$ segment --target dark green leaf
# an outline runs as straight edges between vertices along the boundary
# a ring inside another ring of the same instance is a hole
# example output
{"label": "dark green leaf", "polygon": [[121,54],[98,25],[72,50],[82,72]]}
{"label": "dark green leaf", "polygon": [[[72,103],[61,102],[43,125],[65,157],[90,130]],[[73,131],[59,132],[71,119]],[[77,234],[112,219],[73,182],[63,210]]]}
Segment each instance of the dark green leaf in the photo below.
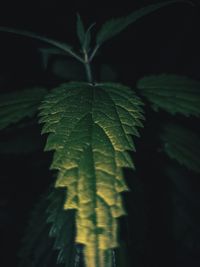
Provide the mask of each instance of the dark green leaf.
{"label": "dark green leaf", "polygon": [[113,37],[122,31],[128,26],[144,16],[153,12],[161,8],[174,3],[184,2],[187,3],[191,3],[188,1],[166,1],[168,2],[159,3],[150,5],[135,11],[129,15],[125,17],[113,19],[110,20],[105,23],[100,30],[97,35],[97,39],[96,41],[97,45],[100,45],[109,39]]}
{"label": "dark green leaf", "polygon": [[157,111],[159,107],[172,114],[180,113],[186,116],[192,115],[196,116],[200,116],[200,82],[184,77],[175,75],[171,75],[161,74],[163,75],[145,77],[138,82],[137,86],[140,90],[141,94],[142,94],[152,103],[152,107]]}
{"label": "dark green leaf", "polygon": [[4,134],[3,135],[0,140],[0,154],[11,154],[15,155],[20,154],[25,154],[32,153],[37,151],[41,151],[44,146],[44,140],[41,136],[40,131],[34,127],[29,128],[17,129],[17,127],[16,126],[14,131],[11,131]]}
{"label": "dark green leaf", "polygon": [[57,264],[63,263],[65,267],[70,267],[75,266],[76,251],[74,240],[75,236],[75,215],[74,211],[64,211],[63,207],[66,196],[65,190],[61,189],[51,189],[49,193],[43,197],[41,199],[35,207],[32,213],[29,224],[28,228],[26,230],[26,234],[22,242],[23,245],[20,251],[19,255],[21,259],[20,263],[20,267],[25,267],[29,266],[36,267],[45,267],[54,261],[55,253],[52,253],[54,249],[57,253]]}
{"label": "dark green leaf", "polygon": [[48,68],[48,64],[52,56],[52,55],[65,56],[66,56],[66,53],[65,53],[61,50],[57,48],[53,47],[40,47],[42,48],[38,48],[39,52],[41,53],[41,57],[42,65],[45,70]]}
{"label": "dark green leaf", "polygon": [[91,30],[94,25],[95,24],[90,25],[90,27],[86,30],[88,31],[85,31],[83,23],[79,14],[77,14],[77,33],[80,43],[82,47],[83,51],[87,52],[89,49],[90,44],[91,40]]}
{"label": "dark green leaf", "polygon": [[87,29],[84,40],[83,46],[83,50],[88,52],[90,48],[91,36],[91,31],[95,24],[94,22],[93,25],[92,23],[88,29]]}
{"label": "dark green leaf", "polygon": [[66,59],[62,58],[54,58],[51,63],[51,68],[49,68],[51,72],[59,78],[63,79],[65,81],[69,80],[70,81],[85,81],[86,79],[85,71],[83,65],[79,62],[71,58]]}
{"label": "dark green leaf", "polygon": [[191,251],[197,251],[197,254],[200,249],[200,239],[199,222],[200,224],[199,211],[200,202],[199,193],[199,184],[198,179],[194,179],[195,176],[191,175],[191,173],[179,165],[171,164],[167,165],[164,171],[171,183],[170,196],[173,203],[173,215],[171,219],[173,235],[177,242],[183,244],[185,248],[189,249]]}
{"label": "dark green leaf", "polygon": [[0,31],[4,32],[13,33],[19,35],[28,37],[39,40],[41,41],[49,44],[56,47],[69,54],[78,60],[82,62],[83,60],[72,50],[71,46],[70,46],[65,43],[61,43],[63,42],[58,41],[45,37],[41,36],[31,32],[27,31],[19,30],[7,27],[0,27]]}
{"label": "dark green leaf", "polygon": [[190,130],[183,127],[172,124],[167,124],[169,125],[165,126],[163,132],[161,136],[161,139],[163,143],[163,148],[167,155],[171,158],[186,166],[187,168],[192,170],[196,172],[200,172],[200,140],[198,135],[194,133]]}
{"label": "dark green leaf", "polygon": [[54,47],[41,47],[37,49],[41,52],[41,53],[53,55],[57,55],[66,56],[66,53],[65,53],[59,49]]}
{"label": "dark green leaf", "polygon": [[100,69],[100,81],[103,82],[113,82],[117,80],[117,75],[113,68],[111,66],[104,64],[103,63]]}
{"label": "dark green leaf", "polygon": [[35,87],[30,89],[4,94],[2,94],[0,100],[0,129],[2,129],[6,127],[11,124],[15,123],[27,117],[32,117],[36,114],[37,110],[38,107],[41,101],[44,97],[47,92],[47,90],[43,88]]}
{"label": "dark green leaf", "polygon": [[77,209],[76,216],[76,225],[77,229],[76,242],[81,243],[85,245],[85,260],[89,266],[96,266],[102,262],[100,266],[107,266],[105,260],[110,262],[110,256],[109,250],[117,246],[117,218],[125,213],[122,203],[120,192],[128,190],[122,174],[122,167],[134,167],[127,150],[133,150],[134,147],[131,135],[135,134],[135,128],[142,125],[140,120],[143,119],[142,110],[140,106],[141,102],[129,88],[119,84],[109,83],[92,85],[85,83],[67,83],[52,91],[45,99],[41,107],[41,122],[45,123],[43,129],[43,133],[50,133],[46,146],[46,150],[56,150],[51,168],[58,169],[59,173],[55,187],[68,187],[68,196],[64,206],[65,209]]}
{"label": "dark green leaf", "polygon": [[85,31],[83,23],[81,18],[79,14],[77,14],[77,35],[79,39],[81,45],[83,46],[85,38]]}

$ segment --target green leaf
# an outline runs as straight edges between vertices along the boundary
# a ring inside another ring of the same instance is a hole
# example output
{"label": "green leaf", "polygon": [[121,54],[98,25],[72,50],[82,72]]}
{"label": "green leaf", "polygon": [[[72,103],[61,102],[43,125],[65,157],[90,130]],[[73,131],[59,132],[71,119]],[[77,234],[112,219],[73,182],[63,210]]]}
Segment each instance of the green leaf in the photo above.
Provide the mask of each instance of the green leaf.
{"label": "green leaf", "polygon": [[91,40],[91,29],[93,28],[94,24],[91,24],[89,28],[88,28],[86,32],[85,31],[83,23],[79,14],[77,14],[77,33],[80,43],[84,52],[85,51],[87,52],[89,49],[90,44]]}
{"label": "green leaf", "polygon": [[42,197],[33,210],[30,219],[25,235],[22,241],[22,245],[21,249],[19,253],[20,261],[20,267],[25,267],[29,266],[36,267],[45,267],[54,261],[54,255],[52,252],[54,249],[57,253],[57,264],[63,263],[65,267],[70,267],[74,266],[76,258],[76,250],[74,241],[75,235],[75,215],[74,211],[64,211],[63,206],[66,196],[66,191],[62,189],[51,189],[48,193]]}
{"label": "green leaf", "polygon": [[196,172],[200,172],[200,140],[198,135],[192,132],[192,131],[181,126],[176,125],[172,124],[167,124],[169,125],[165,126],[163,132],[161,136],[161,139],[163,143],[163,148],[166,153],[170,158],[174,159],[179,162],[179,163]]}
{"label": "green leaf", "polygon": [[66,56],[66,53],[65,53],[59,49],[55,47],[50,47],[47,46],[43,47],[39,47],[38,50],[42,53],[50,55],[55,55]]}
{"label": "green leaf", "polygon": [[0,139],[0,154],[14,154],[12,155],[24,154],[24,155],[38,151],[42,151],[42,150],[44,146],[44,140],[41,136],[39,129],[35,128],[35,125],[34,127],[28,128],[29,127],[25,127],[22,129],[17,129],[17,127],[14,127],[14,131],[12,130],[1,135],[3,135]]}
{"label": "green leaf", "polygon": [[45,71],[48,68],[49,64],[50,60],[51,62],[52,55],[61,56],[67,56],[66,53],[59,49],[54,47],[42,47],[37,49],[39,50],[39,51],[41,55],[42,66]]}
{"label": "green leaf", "polygon": [[37,110],[38,107],[41,101],[44,97],[47,92],[47,90],[43,88],[35,87],[33,87],[33,88],[15,92],[13,92],[5,94],[1,94],[0,103],[0,130],[7,127],[9,125],[13,123],[19,122],[21,120],[27,117],[32,117],[36,114]]}
{"label": "green leaf", "polygon": [[137,135],[136,126],[142,126],[141,119],[143,119],[141,106],[141,102],[128,87],[113,83],[97,84],[94,85],[85,83],[73,83],[64,84],[52,91],[45,99],[41,107],[41,117],[40,122],[45,123],[43,129],[43,133],[50,133],[46,146],[46,150],[56,150],[51,168],[59,171],[55,187],[67,187],[68,191],[68,196],[64,206],[65,209],[76,209],[76,226],[77,230],[76,241],[85,245],[84,253],[87,266],[107,266],[106,261],[111,261],[111,256],[110,249],[118,246],[117,237],[117,218],[125,214],[120,193],[124,191],[128,190],[127,186],[123,178],[122,167],[126,167],[133,168],[133,164],[126,150],[134,150],[134,146],[131,135]]}
{"label": "green leaf", "polygon": [[85,31],[83,23],[81,18],[79,14],[77,14],[77,35],[79,39],[81,45],[83,45],[85,38]]}
{"label": "green leaf", "polygon": [[137,86],[140,90],[143,95],[151,102],[152,106],[156,111],[161,108],[170,113],[173,114],[179,113],[187,116],[191,115],[198,116],[200,115],[200,82],[184,77],[175,75],[171,75],[161,74],[163,75],[145,77],[138,82]]}
{"label": "green leaf", "polygon": [[89,51],[90,47],[91,37],[91,30],[95,24],[91,24],[89,28],[87,30],[85,34],[85,36],[83,46],[83,50],[85,51]]}
{"label": "green leaf", "polygon": [[101,45],[103,43],[116,35],[128,27],[128,26],[144,16],[149,14],[161,8],[171,4],[176,3],[183,2],[192,4],[188,1],[166,1],[168,2],[153,4],[145,7],[135,11],[127,16],[125,17],[120,18],[112,19],[106,22],[102,27],[99,32],[98,32],[96,41],[97,45]]}
{"label": "green leaf", "polygon": [[60,42],[61,41],[56,41],[56,40],[41,36],[32,32],[21,30],[11,28],[7,27],[0,27],[0,31],[5,32],[11,33],[15,34],[32,38],[49,44],[69,54],[78,60],[82,62],[83,62],[82,58],[77,55],[68,44]]}
{"label": "green leaf", "polygon": [[102,64],[100,68],[100,78],[101,82],[113,82],[117,80],[117,74],[114,69],[110,66],[106,64]]}
{"label": "green leaf", "polygon": [[52,73],[66,82],[67,80],[72,81],[76,80],[77,81],[85,81],[86,79],[85,71],[83,65],[79,62],[74,59],[70,58],[69,59],[59,58],[55,58],[51,61],[51,65],[49,69]]}
{"label": "green leaf", "polygon": [[50,233],[49,231],[49,236],[55,238],[54,247],[55,250],[60,250],[57,259],[57,264],[64,263],[66,267],[69,266],[74,266],[75,252],[76,254],[75,243],[75,214],[74,210],[70,210],[66,211],[62,208],[66,199],[66,192],[62,189],[52,190],[52,193],[48,196],[50,204],[47,210],[47,222],[51,224]]}

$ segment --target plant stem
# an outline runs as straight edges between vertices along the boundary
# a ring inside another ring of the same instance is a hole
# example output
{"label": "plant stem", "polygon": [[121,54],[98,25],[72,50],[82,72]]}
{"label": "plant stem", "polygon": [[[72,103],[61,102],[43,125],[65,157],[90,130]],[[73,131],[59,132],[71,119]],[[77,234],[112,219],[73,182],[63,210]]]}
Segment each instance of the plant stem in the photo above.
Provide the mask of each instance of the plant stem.
{"label": "plant stem", "polygon": [[84,51],[84,64],[86,72],[88,82],[91,83],[93,82],[92,73],[89,58],[88,60],[88,55],[86,51],[84,49],[83,53]]}
{"label": "plant stem", "polygon": [[88,81],[88,82],[92,83],[92,79],[91,68],[89,63],[86,63],[85,65],[86,73]]}

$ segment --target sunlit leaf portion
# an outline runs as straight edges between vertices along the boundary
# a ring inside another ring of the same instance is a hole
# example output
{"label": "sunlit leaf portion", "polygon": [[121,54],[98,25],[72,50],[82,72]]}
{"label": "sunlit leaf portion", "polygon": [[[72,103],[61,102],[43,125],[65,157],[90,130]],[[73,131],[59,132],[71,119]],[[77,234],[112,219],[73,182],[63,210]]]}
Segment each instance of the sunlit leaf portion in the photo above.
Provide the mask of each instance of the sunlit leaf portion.
{"label": "sunlit leaf portion", "polygon": [[47,89],[35,87],[37,88],[33,88],[16,92],[6,93],[8,94],[2,94],[0,97],[0,129],[2,129],[13,123],[15,123],[27,117],[32,117],[36,114],[37,110],[38,107],[41,101],[44,97],[47,92],[46,90]]}
{"label": "sunlit leaf portion", "polygon": [[200,114],[200,82],[185,77],[174,75],[169,75],[161,74],[163,75],[145,77],[138,82],[137,86],[140,90],[143,95],[151,102],[152,106],[156,111],[161,108],[172,114],[180,113],[186,116],[192,115],[199,116]]}
{"label": "sunlit leaf portion", "polygon": [[135,11],[127,16],[110,20],[105,23],[100,30],[97,35],[97,39],[96,41],[97,45],[101,45],[103,43],[116,35],[128,27],[128,26],[144,16],[149,14],[161,8],[174,3],[182,2],[191,3],[188,1],[166,1],[166,2],[149,5],[145,7]]}
{"label": "sunlit leaf portion", "polygon": [[197,172],[200,172],[200,140],[198,135],[187,129],[181,126],[179,126],[172,124],[168,124],[164,129],[164,130],[161,136],[161,140],[163,141],[164,146],[164,150],[169,157],[178,161],[179,163],[184,165],[189,169],[193,170]]}
{"label": "sunlit leaf portion", "polygon": [[[25,267],[29,266],[36,267],[44,267],[48,266],[54,262],[57,256],[56,264],[64,264],[65,267],[74,267],[76,259],[77,253],[76,248],[74,243],[75,233],[75,215],[74,211],[67,211],[63,210],[63,206],[66,196],[66,191],[59,189],[52,190],[47,195],[43,196],[33,210],[30,219],[28,227],[27,227],[25,236],[22,242],[22,247],[19,254],[20,258],[20,267]],[[53,249],[57,253],[51,253]]]}
{"label": "sunlit leaf portion", "polygon": [[45,99],[41,107],[41,118],[40,122],[45,123],[43,129],[43,133],[50,133],[46,146],[46,150],[55,150],[54,158],[51,168],[59,170],[59,174],[56,183],[56,187],[68,187],[68,196],[64,208],[67,209],[76,209],[76,226],[77,230],[76,241],[85,245],[85,259],[87,266],[104,266],[109,267],[105,263],[111,261],[110,249],[118,246],[117,237],[117,218],[125,213],[122,203],[120,192],[128,190],[122,174],[122,167],[128,167],[133,168],[133,164],[126,150],[133,150],[134,147],[131,135],[138,135],[136,127],[142,125],[140,120],[143,118],[140,100],[134,94],[129,88],[119,84],[109,83],[92,85],[85,83],[67,83],[52,91]]}

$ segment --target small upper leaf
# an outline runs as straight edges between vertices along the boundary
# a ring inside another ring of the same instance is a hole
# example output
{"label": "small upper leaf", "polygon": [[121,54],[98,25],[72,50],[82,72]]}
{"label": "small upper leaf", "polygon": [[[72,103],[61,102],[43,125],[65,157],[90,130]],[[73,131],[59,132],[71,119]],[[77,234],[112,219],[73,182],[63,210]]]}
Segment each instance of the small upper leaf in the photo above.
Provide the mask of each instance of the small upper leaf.
{"label": "small upper leaf", "polygon": [[102,27],[99,32],[98,32],[96,41],[97,45],[100,45],[109,39],[113,37],[119,33],[123,30],[128,26],[136,21],[140,18],[165,6],[175,3],[181,2],[185,2],[190,3],[189,1],[166,1],[168,2],[153,4],[145,7],[135,11],[129,15],[125,17],[120,18],[112,19],[106,22]]}
{"label": "small upper leaf", "polygon": [[49,44],[55,47],[56,47],[61,50],[77,59],[79,61],[83,62],[83,59],[77,54],[73,51],[72,47],[65,43],[52,39],[42,36],[39,35],[32,32],[21,30],[16,29],[7,27],[0,27],[0,31],[5,32],[11,33],[15,34],[32,38]]}
{"label": "small upper leaf", "polygon": [[90,25],[90,27],[85,31],[83,23],[79,14],[77,14],[77,34],[81,45],[84,52],[87,52],[89,49],[90,44],[91,40],[91,29],[93,28],[94,24],[94,23]]}
{"label": "small upper leaf", "polygon": [[13,123],[15,123],[27,117],[32,117],[36,114],[37,110],[38,107],[41,101],[44,97],[47,92],[47,90],[43,88],[35,87],[33,88],[24,90],[5,94],[2,94],[0,100],[0,130],[4,128]]}
{"label": "small upper leaf", "polygon": [[196,116],[200,116],[200,82],[185,77],[174,75],[161,75],[145,77],[138,82],[137,86],[140,90],[143,95],[152,103],[152,107],[157,111],[159,107],[168,112],[172,114],[180,113],[186,116],[192,115]]}
{"label": "small upper leaf", "polygon": [[43,130],[44,133],[50,133],[46,146],[46,150],[56,150],[53,162],[51,167],[59,171],[56,187],[68,187],[68,196],[65,205],[65,209],[77,209],[76,216],[76,221],[77,231],[76,242],[81,243],[85,245],[85,258],[88,266],[98,266],[99,262],[102,261],[102,267],[106,266],[105,259],[110,262],[111,256],[109,250],[117,246],[117,218],[125,213],[122,203],[120,192],[124,191],[128,189],[123,177],[121,167],[133,167],[132,162],[126,150],[134,150],[134,145],[130,135],[137,135],[137,131],[136,127],[142,125],[140,121],[143,117],[141,107],[141,102],[129,88],[118,84],[110,83],[92,85],[78,82],[65,84],[54,90],[46,97],[41,107],[41,122],[45,123]]}
{"label": "small upper leaf", "polygon": [[85,31],[83,23],[81,18],[79,14],[77,14],[77,35],[79,39],[81,45],[83,45],[85,38]]}
{"label": "small upper leaf", "polygon": [[200,140],[198,135],[192,132],[192,131],[181,126],[178,126],[174,124],[169,124],[164,127],[164,129],[161,138],[162,142],[163,140],[164,150],[170,158],[177,160],[179,163],[184,165],[189,169],[193,170],[197,172],[200,172]]}
{"label": "small upper leaf", "polygon": [[83,46],[83,50],[85,51],[89,51],[90,47],[91,37],[91,29],[94,27],[95,23],[94,23],[90,25],[85,34],[85,36]]}
{"label": "small upper leaf", "polygon": [[66,56],[66,53],[65,53],[61,50],[55,47],[42,47],[37,49],[39,50],[39,51],[41,55],[42,66],[45,71],[48,67],[50,60],[51,62],[52,55],[65,56]]}

